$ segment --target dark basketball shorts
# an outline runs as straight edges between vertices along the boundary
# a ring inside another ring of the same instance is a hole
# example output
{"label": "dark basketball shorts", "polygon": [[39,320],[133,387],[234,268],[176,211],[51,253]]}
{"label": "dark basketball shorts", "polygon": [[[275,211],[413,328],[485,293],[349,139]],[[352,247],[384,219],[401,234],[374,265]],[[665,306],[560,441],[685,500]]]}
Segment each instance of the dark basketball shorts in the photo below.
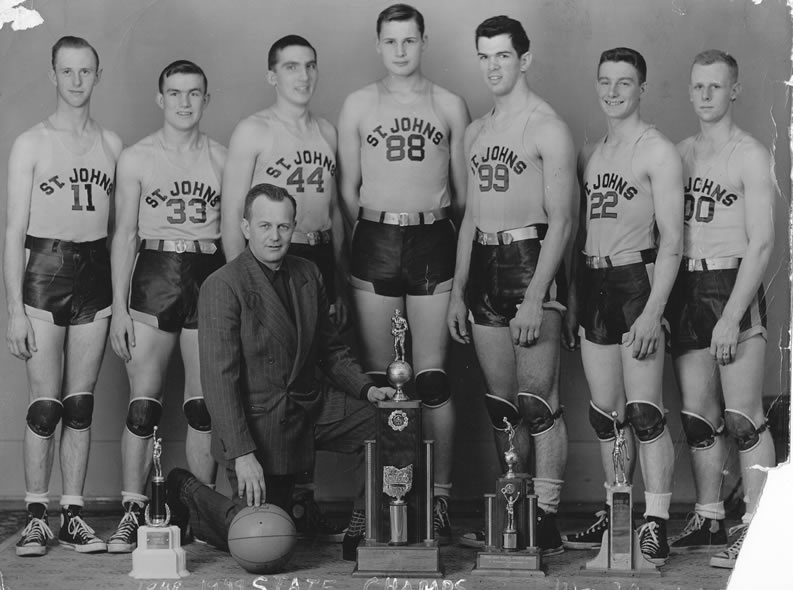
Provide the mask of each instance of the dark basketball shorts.
{"label": "dark basketball shorts", "polygon": [[[494,327],[508,327],[510,321],[516,314],[518,308],[524,299],[525,292],[534,274],[540,253],[541,244],[539,239],[525,239],[508,244],[494,245],[484,245],[474,240],[472,246],[470,269],[466,295],[469,307],[474,323],[478,325]],[[563,264],[544,299],[543,307],[547,309],[555,309],[561,312],[565,310],[567,295],[566,282]]]}
{"label": "dark basketball shorts", "polygon": [[651,291],[654,263],[638,262],[624,265],[605,268],[591,268],[583,266],[583,275],[581,299],[580,323],[585,332],[585,337],[588,341],[602,345],[621,344],[623,335],[628,332],[635,321],[643,312]]}
{"label": "dark basketball shorts", "polygon": [[23,284],[23,300],[28,316],[47,321],[59,326],[87,324],[110,316],[112,300],[110,261],[106,238],[90,242],[71,242],[26,236],[25,245],[28,255]]}
{"label": "dark basketball shorts", "polygon": [[447,219],[424,225],[401,226],[360,219],[356,224],[352,241],[350,284],[356,289],[372,291],[379,295],[394,297],[431,295],[450,291],[454,274],[456,250],[456,233],[453,223]]}
{"label": "dark basketball shorts", "polygon": [[184,329],[197,329],[198,311],[197,306],[200,286],[208,276],[225,264],[225,259],[221,249],[212,254],[189,252],[175,252],[141,249],[138,253],[131,281],[129,301],[130,314],[133,319],[167,332],[178,332]]}
{"label": "dark basketball shorts", "polygon": [[[670,324],[671,332],[671,347],[673,352],[709,348],[713,329],[720,318],[734,286],[738,272],[738,268],[732,269],[700,271],[679,271],[666,308],[666,316]],[[763,286],[761,284],[756,295],[748,307],[739,324],[739,343],[757,334],[761,334],[766,338],[767,312]]]}
{"label": "dark basketball shorts", "polygon": [[332,305],[336,300],[337,296],[335,278],[335,261],[333,247],[333,243],[326,243],[315,245],[293,243],[290,245],[288,253],[311,261],[315,263],[319,269],[321,274],[329,301]]}

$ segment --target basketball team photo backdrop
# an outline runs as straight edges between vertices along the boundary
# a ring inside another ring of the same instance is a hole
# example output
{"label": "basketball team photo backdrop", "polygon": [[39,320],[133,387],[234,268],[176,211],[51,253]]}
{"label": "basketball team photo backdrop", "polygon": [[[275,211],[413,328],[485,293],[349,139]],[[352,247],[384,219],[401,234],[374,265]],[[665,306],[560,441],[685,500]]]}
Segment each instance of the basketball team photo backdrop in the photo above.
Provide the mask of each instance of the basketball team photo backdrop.
{"label": "basketball team photo backdrop", "polygon": [[[605,49],[622,45],[639,50],[648,62],[647,89],[642,97],[641,116],[676,143],[699,129],[688,98],[689,68],[695,54],[709,48],[723,49],[737,58],[743,90],[734,107],[734,121],[772,151],[778,187],[775,222],[776,242],[764,280],[768,307],[768,345],[763,396],[770,401],[789,394],[789,278],[788,209],[790,192],[789,99],[791,24],[789,9],[781,0],[709,0],[527,1],[426,0],[411,3],[424,13],[428,40],[421,65],[424,75],[463,98],[473,119],[482,116],[493,104],[478,67],[473,29],[485,18],[502,13],[522,21],[530,38],[533,60],[527,74],[530,88],[551,104],[571,129],[576,148],[605,134],[605,124],[595,90],[598,55]],[[375,18],[390,2],[358,0],[285,0],[217,2],[209,0],[124,1],[28,1],[22,5],[41,14],[43,24],[25,31],[15,31],[6,23],[0,31],[0,160],[0,186],[6,187],[8,155],[14,138],[54,110],[54,89],[48,77],[51,45],[64,34],[84,37],[97,48],[103,73],[92,99],[92,118],[119,134],[126,147],[160,127],[163,116],[155,101],[159,71],[172,60],[187,59],[198,63],[207,74],[211,100],[202,120],[202,130],[225,146],[238,121],[272,103],[276,93],[266,81],[266,51],[275,39],[292,32],[307,38],[317,50],[319,79],[311,110],[335,124],[345,96],[384,74],[375,46]],[[499,471],[482,394],[485,388],[471,347],[453,346],[448,369],[456,399],[457,427],[452,502],[476,507]],[[85,491],[88,506],[93,499],[118,499],[121,487],[120,438],[130,394],[124,366],[108,347],[96,389],[91,454]],[[600,503],[603,493],[597,443],[587,420],[589,393],[578,353],[562,353],[561,396],[569,433],[569,458],[562,495],[563,506]],[[0,358],[0,500],[20,502],[25,493],[22,446],[28,397],[24,364],[2,347]],[[680,398],[669,360],[664,373],[664,397],[676,458],[673,503],[693,505],[694,491],[688,454],[679,418]],[[185,421],[181,413],[182,376],[176,357],[166,387],[162,428],[167,468],[184,464]],[[348,478],[338,478],[350,468],[339,456],[323,456],[316,474],[317,497],[323,500],[349,500],[355,492]],[[57,459],[49,492],[56,498],[60,491]],[[737,483],[737,466],[725,480],[725,490]]]}

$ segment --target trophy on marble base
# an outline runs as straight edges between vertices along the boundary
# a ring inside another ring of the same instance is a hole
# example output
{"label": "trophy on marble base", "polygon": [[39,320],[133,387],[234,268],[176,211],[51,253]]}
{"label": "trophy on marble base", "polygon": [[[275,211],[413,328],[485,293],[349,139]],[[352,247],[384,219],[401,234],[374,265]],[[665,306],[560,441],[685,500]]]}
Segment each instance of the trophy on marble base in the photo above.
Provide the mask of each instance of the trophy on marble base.
{"label": "trophy on marble base", "polygon": [[145,511],[146,525],[138,527],[137,547],[132,554],[133,567],[129,575],[137,579],[174,579],[188,576],[185,551],[181,546],[180,528],[169,524],[170,514],[166,501],[166,488],[161,465],[162,439],[157,437],[157,429],[155,425],[153,437],[153,471],[151,500]]}
{"label": "trophy on marble base", "polygon": [[633,528],[632,517],[633,502],[632,497],[632,485],[628,481],[625,469],[625,462],[628,458],[624,428],[618,421],[618,412],[611,412],[615,437],[612,459],[615,473],[615,484],[607,487],[607,503],[609,507],[609,528],[604,533],[599,552],[596,558],[587,562],[584,569],[595,572],[618,575],[661,575],[655,565],[644,557],[640,549],[639,540]]}
{"label": "trophy on marble base", "polygon": [[387,367],[386,376],[396,391],[393,399],[377,403],[376,440],[366,441],[366,537],[357,550],[357,563],[352,576],[442,577],[438,542],[434,537],[433,514],[433,441],[422,440],[421,402],[409,399],[403,389],[413,376],[412,368],[405,360],[405,337],[408,330],[408,322],[397,308],[391,320],[395,358]]}
{"label": "trophy on marble base", "polygon": [[536,545],[536,521],[537,499],[533,492],[532,482],[528,474],[519,474],[515,472],[518,456],[514,446],[515,429],[508,420],[504,418],[505,427],[509,441],[509,448],[504,454],[507,472],[496,481],[497,494],[485,494],[485,549],[477,553],[477,558],[473,573],[481,575],[511,577],[544,576],[541,551]]}

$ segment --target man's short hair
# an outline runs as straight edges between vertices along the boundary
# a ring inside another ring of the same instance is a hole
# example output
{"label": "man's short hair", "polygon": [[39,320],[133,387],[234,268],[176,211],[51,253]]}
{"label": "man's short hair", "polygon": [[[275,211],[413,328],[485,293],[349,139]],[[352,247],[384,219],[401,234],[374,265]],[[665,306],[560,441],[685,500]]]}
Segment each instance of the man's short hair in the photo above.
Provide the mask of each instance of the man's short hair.
{"label": "man's short hair", "polygon": [[522,24],[516,20],[504,15],[500,15],[489,18],[484,21],[476,28],[475,35],[475,43],[478,47],[478,40],[480,37],[491,38],[504,34],[509,35],[513,47],[519,56],[521,56],[530,50],[530,41]]}
{"label": "man's short hair", "polygon": [[412,6],[407,4],[399,3],[390,6],[383,10],[378,16],[376,24],[376,31],[379,38],[383,23],[388,22],[401,22],[413,20],[416,22],[420,34],[423,38],[425,30],[425,24],[423,14]]}
{"label": "man's short hair", "polygon": [[165,67],[159,75],[158,86],[160,93],[162,93],[165,81],[169,77],[178,74],[192,74],[199,75],[202,77],[204,85],[204,93],[208,93],[208,83],[207,78],[202,68],[193,62],[186,60],[177,60]]}
{"label": "man's short hair", "polygon": [[639,84],[643,84],[646,80],[647,70],[646,62],[642,55],[637,51],[633,49],[625,47],[618,47],[602,52],[598,65],[598,69],[604,62],[624,62],[633,66],[637,71],[639,80]]}
{"label": "man's short hair", "polygon": [[53,70],[55,69],[56,60],[58,51],[63,48],[73,48],[78,49],[83,48],[87,48],[91,50],[95,58],[97,71],[99,68],[99,58],[98,53],[92,45],[83,38],[74,36],[63,36],[52,46],[51,55],[51,62]]}
{"label": "man's short hair", "polygon": [[282,202],[286,200],[292,204],[293,210],[296,218],[297,204],[293,196],[288,193],[284,188],[267,183],[260,183],[253,186],[246,195],[244,203],[243,217],[250,222],[251,213],[253,205],[257,198],[264,196],[270,200],[276,202]]}
{"label": "man's short hair", "polygon": [[737,82],[739,73],[737,61],[728,53],[720,50],[710,49],[698,53],[694,58],[692,65],[706,65],[710,65],[716,63],[724,63],[728,67],[733,83]]}
{"label": "man's short hair", "polygon": [[299,46],[306,47],[312,50],[316,61],[317,57],[317,52],[310,42],[303,37],[295,34],[291,34],[278,39],[270,48],[268,54],[268,69],[273,71],[277,64],[281,51],[286,48],[292,46]]}

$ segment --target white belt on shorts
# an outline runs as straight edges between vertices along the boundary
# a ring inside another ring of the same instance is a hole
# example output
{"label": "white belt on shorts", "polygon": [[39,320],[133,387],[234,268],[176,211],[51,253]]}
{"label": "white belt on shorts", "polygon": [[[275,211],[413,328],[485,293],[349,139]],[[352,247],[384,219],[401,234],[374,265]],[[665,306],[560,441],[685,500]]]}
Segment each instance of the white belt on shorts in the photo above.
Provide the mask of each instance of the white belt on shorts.
{"label": "white belt on shorts", "polygon": [[143,239],[141,245],[141,249],[169,252],[183,253],[187,252],[192,253],[213,254],[218,251],[217,240],[186,240],[182,239],[176,240],[163,240]]}
{"label": "white belt on shorts", "polygon": [[643,262],[647,264],[655,261],[655,251],[652,249],[643,250],[643,251],[626,253],[612,256],[590,256],[584,255],[587,268],[600,269],[621,266]]}
{"label": "white belt on shorts", "polygon": [[404,226],[427,225],[433,224],[436,221],[449,218],[449,207],[442,208],[424,212],[409,213],[405,212],[388,212],[375,210],[360,206],[358,219],[360,219],[392,225]]}
{"label": "white belt on shorts", "polygon": [[298,244],[304,244],[314,246],[326,244],[330,244],[332,241],[332,235],[331,230],[324,230],[320,231],[316,231],[306,232],[294,231],[290,242]]}
{"label": "white belt on shorts", "polygon": [[697,259],[683,257],[682,264],[682,269],[689,272],[700,271],[734,269],[739,268],[742,259],[733,257]]}
{"label": "white belt on shorts", "polygon": [[519,241],[540,238],[540,233],[536,225],[524,227],[496,232],[484,232],[476,227],[475,241],[482,245],[507,245]]}

